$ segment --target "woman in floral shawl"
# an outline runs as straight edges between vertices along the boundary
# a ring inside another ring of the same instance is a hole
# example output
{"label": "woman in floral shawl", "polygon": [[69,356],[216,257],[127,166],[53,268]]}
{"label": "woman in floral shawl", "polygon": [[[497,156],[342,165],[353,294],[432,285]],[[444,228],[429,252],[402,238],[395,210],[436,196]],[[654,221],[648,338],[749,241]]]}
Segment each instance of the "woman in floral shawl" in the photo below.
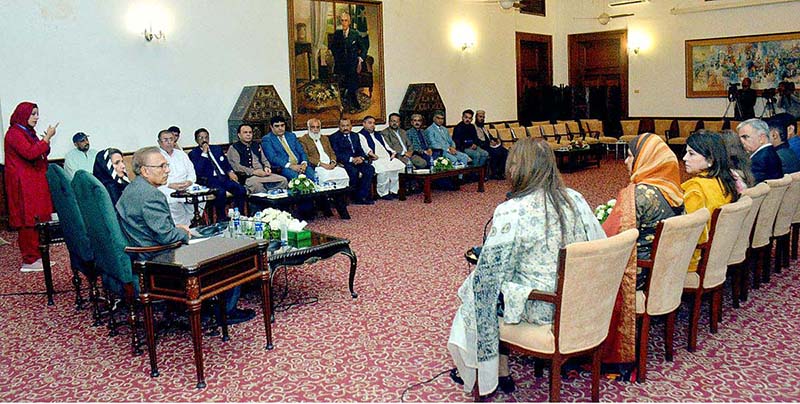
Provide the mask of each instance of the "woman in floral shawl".
{"label": "woman in floral shawl", "polygon": [[[629,142],[628,155],[625,162],[630,172],[630,183],[619,192],[616,205],[608,218],[603,224],[603,228],[609,237],[632,228],[638,228],[637,259],[649,259],[656,228],[658,222],[673,216],[681,214],[683,210],[683,192],[680,185],[680,171],[677,158],[660,137],[649,132],[636,137]],[[635,297],[636,289],[643,289],[648,273],[637,273],[636,262],[632,260],[625,272],[612,317],[609,336],[604,348],[603,363],[624,365],[620,368],[623,377],[630,371],[635,360],[636,328]]]}
{"label": "woman in floral shawl", "polygon": [[506,167],[506,177],[511,183],[511,198],[496,208],[491,229],[482,250],[476,268],[459,288],[458,295],[462,302],[453,321],[448,347],[464,384],[464,391],[472,391],[477,375],[480,395],[489,394],[498,387],[498,375],[504,379],[504,392],[514,388],[508,370],[507,356],[499,353],[498,324],[498,300],[502,293],[502,321],[512,325],[523,321],[535,324],[553,323],[554,308],[552,304],[539,301],[527,301],[531,290],[554,292],[556,288],[557,263],[560,249],[571,243],[591,240],[605,237],[602,229],[589,206],[579,193],[565,187],[557,169],[553,152],[546,142],[538,139],[526,138],[517,142],[511,150]]}

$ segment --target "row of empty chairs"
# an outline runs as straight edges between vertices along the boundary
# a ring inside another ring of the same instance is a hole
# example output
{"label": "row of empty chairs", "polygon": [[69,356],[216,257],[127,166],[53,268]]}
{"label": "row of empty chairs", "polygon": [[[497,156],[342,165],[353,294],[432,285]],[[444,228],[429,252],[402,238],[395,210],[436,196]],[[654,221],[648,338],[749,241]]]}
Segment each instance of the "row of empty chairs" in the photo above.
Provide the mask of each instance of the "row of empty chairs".
{"label": "row of empty chairs", "polygon": [[[711,335],[717,332],[722,315],[722,303],[726,278],[731,279],[733,307],[738,308],[741,301],[746,301],[749,281],[753,277],[753,289],[770,281],[772,244],[776,246],[774,273],[780,273],[782,268],[788,268],[790,258],[797,259],[797,235],[800,231],[800,172],[779,179],[766,181],[746,190],[737,202],[729,203],[712,212],[705,209],[664,220],[657,227],[650,260],[637,260],[637,266],[649,269],[650,275],[644,290],[636,292],[637,333],[637,382],[646,382],[650,318],[657,316],[666,316],[664,341],[666,361],[673,361],[673,340],[676,315],[683,297],[687,297],[690,312],[687,350],[692,353],[697,349],[702,299],[707,296],[711,297],[709,325]],[[500,322],[500,345],[523,354],[550,361],[550,399],[557,402],[560,397],[560,367],[567,357],[592,355],[592,401],[599,401],[600,349],[608,336],[608,326],[625,265],[635,242],[637,231],[630,230],[608,239],[572,244],[562,249],[559,260],[557,289],[555,293],[531,292],[529,299],[548,301],[556,305],[554,324],[541,326],[525,323],[511,325]],[[693,253],[698,248],[702,253],[696,272],[687,272]],[[697,240],[710,219],[708,241],[698,245]],[[536,361],[536,377],[542,376],[541,363]]]}

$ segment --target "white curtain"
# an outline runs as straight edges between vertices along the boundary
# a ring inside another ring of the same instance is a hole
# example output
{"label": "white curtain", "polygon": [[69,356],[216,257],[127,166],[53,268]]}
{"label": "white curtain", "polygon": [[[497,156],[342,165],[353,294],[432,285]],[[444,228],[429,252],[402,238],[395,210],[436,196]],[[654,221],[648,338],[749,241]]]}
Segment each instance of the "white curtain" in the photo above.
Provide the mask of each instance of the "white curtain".
{"label": "white curtain", "polygon": [[318,64],[320,59],[324,59],[324,55],[319,55],[319,50],[324,46],[326,46],[327,37],[326,22],[330,3],[320,1],[310,1],[311,11],[311,39],[313,47],[312,49],[314,57],[312,63],[312,77],[315,78],[319,77],[319,73]]}

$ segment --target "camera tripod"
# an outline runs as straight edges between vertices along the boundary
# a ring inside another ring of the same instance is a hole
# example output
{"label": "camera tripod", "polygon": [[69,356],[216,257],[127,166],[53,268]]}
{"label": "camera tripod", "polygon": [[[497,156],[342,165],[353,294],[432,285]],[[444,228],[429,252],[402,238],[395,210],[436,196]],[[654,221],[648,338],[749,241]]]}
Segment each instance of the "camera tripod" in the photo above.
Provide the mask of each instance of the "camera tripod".
{"label": "camera tripod", "polygon": [[767,116],[767,118],[774,116],[776,113],[775,104],[776,102],[774,98],[766,98],[766,102],[759,118],[763,118],[768,111],[769,113]]}
{"label": "camera tripod", "polygon": [[722,116],[723,120],[727,118],[727,115],[732,105],[734,108],[734,119],[738,116],[742,116],[742,112],[738,102],[738,98],[732,98],[734,99],[729,98],[728,101],[725,111]]}

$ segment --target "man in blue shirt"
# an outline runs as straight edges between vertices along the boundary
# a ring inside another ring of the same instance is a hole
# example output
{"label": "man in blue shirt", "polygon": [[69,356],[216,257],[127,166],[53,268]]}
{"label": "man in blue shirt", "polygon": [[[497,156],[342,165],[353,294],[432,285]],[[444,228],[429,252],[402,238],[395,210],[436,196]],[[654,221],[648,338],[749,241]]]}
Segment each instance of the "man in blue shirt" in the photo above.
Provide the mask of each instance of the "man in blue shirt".
{"label": "man in blue shirt", "polygon": [[308,165],[306,153],[294,133],[286,131],[286,121],[284,117],[280,116],[276,116],[270,119],[270,126],[271,130],[262,140],[262,147],[265,155],[272,166],[282,167],[282,171],[280,174],[290,180],[297,177],[300,174],[304,174],[313,181],[316,181],[316,175],[314,169]]}
{"label": "man in blue shirt", "polygon": [[455,164],[460,163],[466,166],[471,160],[468,155],[456,149],[456,144],[450,136],[448,130],[444,126],[444,115],[441,111],[434,112],[433,122],[425,131],[425,137],[430,148],[435,151],[440,150],[443,156]]}

